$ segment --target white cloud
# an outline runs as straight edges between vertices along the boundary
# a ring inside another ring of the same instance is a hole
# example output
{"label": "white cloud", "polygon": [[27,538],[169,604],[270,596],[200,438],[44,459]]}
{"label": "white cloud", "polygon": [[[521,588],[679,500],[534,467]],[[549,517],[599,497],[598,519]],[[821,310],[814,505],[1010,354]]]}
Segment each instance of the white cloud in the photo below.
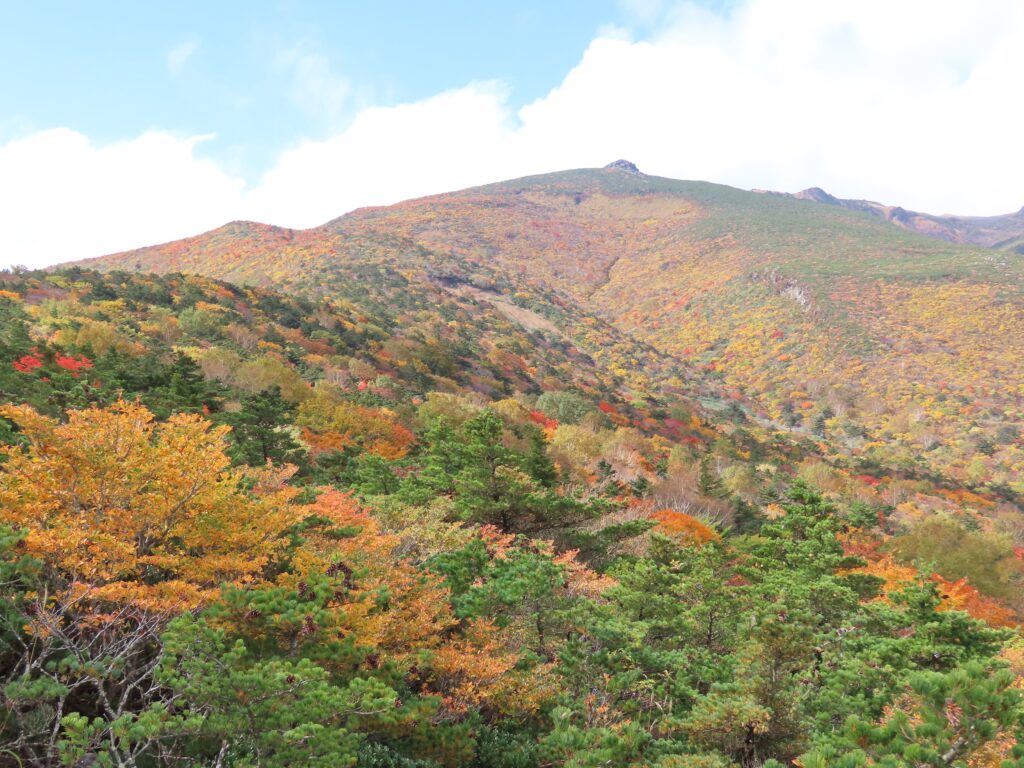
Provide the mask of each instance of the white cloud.
{"label": "white cloud", "polygon": [[167,55],[167,64],[168,70],[172,76],[176,76],[180,74],[188,60],[194,55],[198,48],[198,41],[185,41],[174,47]]}
{"label": "white cloud", "polygon": [[483,83],[440,94],[424,101],[387,108],[371,108],[360,112],[345,132],[323,141],[306,141],[284,152],[275,166],[247,196],[247,209],[256,219],[280,222],[299,227],[314,226],[358,206],[395,202],[402,199],[499,180],[504,175],[522,173],[524,168],[544,169],[510,153],[507,146],[517,134],[506,105],[506,90],[497,83]]}
{"label": "white cloud", "polygon": [[[1006,212],[1024,205],[1024,153],[1019,151],[1019,129],[1024,109],[1016,95],[1024,61],[1024,5],[1014,0],[905,0],[899,3],[877,0],[746,0],[723,17],[687,3],[664,10],[658,34],[638,42],[616,30],[595,38],[576,67],[549,94],[513,114],[501,83],[476,83],[414,103],[360,110],[345,129],[325,139],[300,141],[282,153],[269,173],[249,187],[193,153],[194,142],[153,133],[115,147],[96,147],[70,131],[49,132],[0,147],[0,203],[15,225],[0,233],[0,260],[38,263],[94,254],[195,232],[238,216],[293,226],[312,226],[350,209],[537,172],[601,164],[624,156],[648,173],[783,190],[819,185],[840,196],[865,197],[926,211],[977,214]],[[349,86],[314,60],[295,68],[305,79],[311,103],[344,104]]]}
{"label": "white cloud", "polygon": [[666,9],[666,0],[620,0],[619,5],[626,13],[636,21],[642,24],[649,24],[658,20]]}
{"label": "white cloud", "polygon": [[194,157],[194,146],[205,137],[178,139],[163,133],[151,132],[127,142],[97,148],[84,135],[65,129],[53,129],[0,146],[0,207],[5,219],[0,235],[0,264],[41,265],[171,240],[210,229],[238,216],[244,182],[229,177],[212,163]]}

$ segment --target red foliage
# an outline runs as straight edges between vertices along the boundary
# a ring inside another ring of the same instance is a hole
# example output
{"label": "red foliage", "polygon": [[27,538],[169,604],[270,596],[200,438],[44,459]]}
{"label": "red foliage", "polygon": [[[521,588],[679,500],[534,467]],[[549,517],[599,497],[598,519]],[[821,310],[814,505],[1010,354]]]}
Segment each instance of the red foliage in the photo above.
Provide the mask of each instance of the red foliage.
{"label": "red foliage", "polygon": [[56,364],[62,368],[71,372],[73,377],[78,378],[80,370],[92,368],[93,364],[92,361],[81,355],[77,358],[58,354],[55,358]]}
{"label": "red foliage", "polygon": [[[93,364],[91,360],[81,355],[77,357],[57,353],[54,359],[55,364],[71,373],[77,379],[81,370],[92,368]],[[44,361],[40,355],[38,348],[33,348],[29,354],[23,356],[12,363],[12,367],[17,371],[25,373],[30,373],[44,366]]]}
{"label": "red foliage", "polygon": [[18,371],[28,373],[43,366],[43,361],[41,360],[33,353],[24,356],[12,363],[13,368]]}
{"label": "red foliage", "polygon": [[558,421],[547,416],[540,411],[534,410],[529,413],[529,419],[547,429],[555,429],[558,425]]}
{"label": "red foliage", "polygon": [[881,479],[868,475],[857,475],[853,478],[858,481],[866,484],[871,486],[875,486],[879,485],[882,481]]}

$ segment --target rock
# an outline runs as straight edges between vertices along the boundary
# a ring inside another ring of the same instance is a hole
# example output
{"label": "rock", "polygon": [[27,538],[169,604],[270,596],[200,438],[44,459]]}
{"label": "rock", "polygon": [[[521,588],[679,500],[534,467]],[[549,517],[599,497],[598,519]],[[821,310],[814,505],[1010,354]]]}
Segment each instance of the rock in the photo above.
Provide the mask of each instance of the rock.
{"label": "rock", "polygon": [[795,194],[794,197],[800,199],[813,201],[833,205],[841,204],[839,200],[819,187],[811,187]]}
{"label": "rock", "polygon": [[897,206],[892,206],[894,207],[887,208],[885,218],[890,221],[910,226],[913,219],[912,215],[908,211],[901,207]]}
{"label": "rock", "polygon": [[621,170],[633,174],[640,175],[640,171],[635,164],[627,160],[619,159],[605,166],[605,169],[610,169]]}

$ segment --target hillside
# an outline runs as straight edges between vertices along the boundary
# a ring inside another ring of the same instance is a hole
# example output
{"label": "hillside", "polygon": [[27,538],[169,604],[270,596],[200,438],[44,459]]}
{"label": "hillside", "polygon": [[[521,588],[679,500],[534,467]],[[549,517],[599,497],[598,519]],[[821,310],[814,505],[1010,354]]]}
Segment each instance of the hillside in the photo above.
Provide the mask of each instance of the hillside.
{"label": "hillside", "polygon": [[762,191],[766,194],[785,196],[863,212],[882,218],[898,226],[931,237],[957,243],[968,244],[1020,253],[1024,253],[1024,208],[1014,213],[992,216],[976,216],[934,215],[908,210],[898,206],[890,206],[872,201],[838,198],[819,188],[813,187],[794,194]]}
{"label": "hillside", "polygon": [[[292,231],[239,222],[189,240],[101,258],[88,264],[101,269],[188,271],[254,284],[280,286],[312,296],[338,295],[372,302],[383,313],[394,313],[398,302],[426,309],[437,303],[470,298],[460,286],[470,284],[544,317],[606,369],[633,381],[638,393],[654,381],[723,403],[733,399],[766,423],[818,437],[833,450],[870,466],[894,466],[1012,495],[1021,492],[1024,355],[1024,263],[1006,253],[925,238],[865,212],[699,182],[677,181],[612,168],[547,174],[349,214],[312,230]],[[665,364],[652,369],[652,354]]]}
{"label": "hillside", "polygon": [[[755,404],[587,311],[569,281],[510,273],[499,260],[429,250],[408,238],[369,231],[357,238],[321,233],[319,242],[360,243],[350,263],[320,252],[321,270],[293,274],[294,293],[185,274],[66,269],[0,273],[0,765],[349,765],[358,768],[513,768],[630,765],[640,768],[759,768],[884,765],[890,756],[956,752],[981,768],[1012,764],[1024,672],[1019,630],[1024,611],[1024,512],[1004,493],[836,454],[824,439],[777,431],[750,412]],[[274,259],[307,234],[234,224],[204,246],[236,248],[239,234],[262,241]],[[242,258],[233,264],[265,283],[289,284]]]}

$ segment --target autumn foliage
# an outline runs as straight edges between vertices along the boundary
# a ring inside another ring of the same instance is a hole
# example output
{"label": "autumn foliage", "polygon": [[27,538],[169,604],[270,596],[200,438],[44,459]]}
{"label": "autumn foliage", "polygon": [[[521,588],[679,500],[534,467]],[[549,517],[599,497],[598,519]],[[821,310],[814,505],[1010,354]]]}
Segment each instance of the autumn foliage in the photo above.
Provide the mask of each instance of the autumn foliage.
{"label": "autumn foliage", "polygon": [[1024,611],[1018,342],[1019,306],[1013,286],[968,248],[889,237],[887,224],[736,190],[605,171],[578,171],[358,212],[308,232],[237,222],[199,237],[99,261],[101,270],[12,271],[0,276],[0,741],[0,758],[39,768],[52,765],[472,768],[627,766],[724,768],[991,765],[1012,760],[1021,718],[1018,621]]}
{"label": "autumn foliage", "polygon": [[687,544],[698,546],[720,538],[718,533],[701,521],[687,514],[668,509],[657,511],[651,514],[650,519],[658,522],[657,531]]}
{"label": "autumn foliage", "polygon": [[26,531],[26,551],[46,563],[71,590],[91,601],[135,604],[144,608],[185,610],[209,601],[223,583],[250,584],[283,545],[282,532],[297,519],[287,500],[295,491],[281,487],[262,488],[259,476],[251,476],[252,492],[243,491],[246,475],[232,468],[223,448],[224,428],[216,428],[199,416],[179,415],[159,424],[145,407],[121,401],[108,410],[94,408],[71,413],[65,425],[22,407],[4,406],[0,413],[18,426],[28,445],[12,451],[0,476],[0,521]]}

